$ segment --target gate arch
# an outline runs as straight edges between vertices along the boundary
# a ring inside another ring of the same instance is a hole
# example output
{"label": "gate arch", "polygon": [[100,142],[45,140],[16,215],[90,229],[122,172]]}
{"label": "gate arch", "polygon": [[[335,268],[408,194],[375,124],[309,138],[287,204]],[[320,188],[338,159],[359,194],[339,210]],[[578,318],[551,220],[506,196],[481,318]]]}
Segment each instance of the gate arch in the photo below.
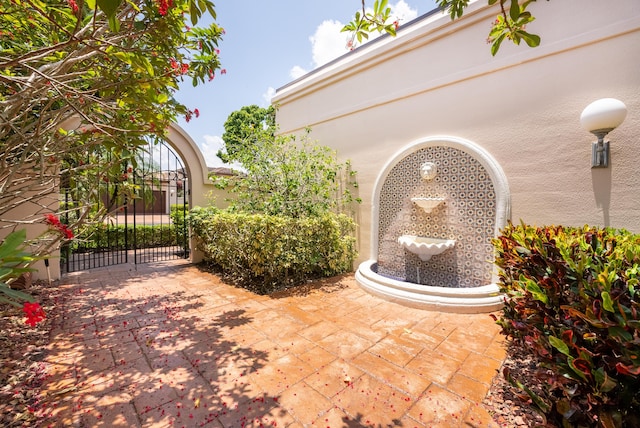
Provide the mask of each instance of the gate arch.
{"label": "gate arch", "polygon": [[166,140],[167,142],[183,160],[191,185],[189,197],[189,207],[207,204],[206,194],[214,187],[208,177],[208,168],[202,153],[192,138],[177,124],[172,124],[169,128]]}
{"label": "gate arch", "polygon": [[[174,123],[169,127],[167,141],[183,160],[190,182],[189,203],[189,207],[200,206],[204,206],[208,204],[207,196],[209,192],[215,189],[212,182],[208,178],[209,171],[202,153],[193,139],[178,125]],[[195,248],[191,234],[189,234],[189,243],[191,250],[189,254],[190,262],[197,263],[203,261],[203,254]]]}
{"label": "gate arch", "polygon": [[[208,168],[200,150],[188,133],[177,124],[172,122],[162,143],[150,150],[145,160],[141,160],[142,164],[149,163],[147,167],[133,175],[137,178],[142,198],[124,203],[124,208],[109,214],[108,222],[118,230],[104,234],[107,238],[100,238],[89,247],[74,244],[74,249],[66,248],[62,250],[65,260],[60,267],[67,272],[122,263],[142,263],[155,260],[166,260],[175,257],[164,254],[158,249],[149,249],[162,244],[156,242],[156,226],[165,227],[170,226],[173,234],[182,235],[178,239],[181,243],[167,244],[165,251],[177,251],[170,247],[177,245],[179,257],[188,258],[193,262],[201,261],[201,254],[188,250],[193,247],[190,235],[184,226],[184,222],[175,223],[173,215],[167,215],[179,209],[185,215],[187,209],[199,205],[207,205],[207,196],[214,187],[208,178]],[[68,130],[78,129],[80,122],[77,118],[71,118],[62,127]],[[108,199],[102,202],[109,206],[115,204]],[[159,214],[166,219],[157,221],[157,217],[150,218]],[[147,233],[151,233],[151,245],[147,241]],[[69,206],[69,200],[63,199],[64,207]],[[145,226],[153,226],[154,230],[148,231]],[[167,156],[171,156],[172,161],[167,164]],[[59,277],[60,272],[54,272],[54,277]],[[64,189],[68,196],[70,189]],[[107,243],[99,244],[105,239]],[[160,242],[167,240],[161,237]],[[173,197],[180,195],[178,200]],[[124,238],[124,244],[120,243]]]}

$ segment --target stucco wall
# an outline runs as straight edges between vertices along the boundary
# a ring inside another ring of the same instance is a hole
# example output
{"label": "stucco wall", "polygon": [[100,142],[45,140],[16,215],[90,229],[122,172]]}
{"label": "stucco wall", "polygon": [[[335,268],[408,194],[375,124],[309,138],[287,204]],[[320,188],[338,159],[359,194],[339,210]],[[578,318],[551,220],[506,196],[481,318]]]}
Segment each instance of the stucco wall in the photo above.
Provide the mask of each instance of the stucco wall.
{"label": "stucco wall", "polygon": [[[42,179],[31,179],[15,186],[24,189],[17,206],[7,211],[0,222],[0,241],[4,240],[10,233],[25,228],[28,241],[34,241],[33,246],[24,249],[31,253],[42,249],[51,242],[57,232],[53,231],[47,233],[50,229],[44,221],[44,215],[57,212],[59,206],[58,185],[56,178],[58,174],[58,168],[51,167],[42,172]],[[43,260],[35,262],[31,266],[34,270],[31,274],[34,280],[44,280],[50,277],[57,280],[60,276],[59,260],[60,254],[59,250],[55,250],[50,253],[49,271],[48,273]],[[20,181],[21,177],[15,176],[15,180]],[[33,170],[29,176],[34,177]],[[30,167],[26,165],[22,168],[26,169]],[[40,171],[36,167],[36,173]],[[10,189],[15,192],[15,188]]]}
{"label": "stucco wall", "polygon": [[[400,30],[396,38],[385,37],[354,51],[278,90],[273,102],[279,106],[277,117],[281,134],[298,133],[308,126],[312,127],[312,138],[337,149],[341,159],[351,159],[358,176],[362,201],[359,216],[360,260],[371,257],[371,218],[374,184],[384,165],[399,150],[413,141],[435,135],[445,135],[467,139],[482,147],[493,156],[504,170],[511,193],[511,217],[514,222],[524,221],[532,224],[603,225],[626,228],[640,233],[640,169],[638,165],[640,126],[640,2],[636,0],[617,0],[615,4],[598,0],[565,0],[532,4],[531,9],[537,19],[528,29],[542,36],[542,44],[536,49],[504,43],[496,57],[492,57],[485,41],[496,9],[483,2],[474,2],[461,20],[451,22],[448,16],[439,13],[417,21]],[[579,114],[592,101],[605,97],[619,98],[628,106],[626,122],[607,136],[611,143],[611,161],[608,169],[591,169],[591,143],[596,138],[580,127]]]}

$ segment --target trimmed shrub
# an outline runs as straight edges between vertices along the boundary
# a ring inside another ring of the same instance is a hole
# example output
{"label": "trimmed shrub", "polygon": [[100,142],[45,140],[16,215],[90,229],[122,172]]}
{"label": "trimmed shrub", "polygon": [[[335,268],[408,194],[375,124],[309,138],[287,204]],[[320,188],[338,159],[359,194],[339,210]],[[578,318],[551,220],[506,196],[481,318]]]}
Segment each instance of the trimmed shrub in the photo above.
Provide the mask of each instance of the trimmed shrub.
{"label": "trimmed shrub", "polygon": [[193,209],[190,216],[191,225],[197,240],[197,247],[204,252],[206,260],[216,266],[235,281],[245,286],[250,285],[255,291],[265,294],[287,286],[299,284],[307,280],[335,275],[351,271],[355,255],[355,239],[352,235],[355,227],[353,220],[344,215],[329,213],[316,217],[295,218],[255,214],[232,213],[213,209]]}
{"label": "trimmed shrub", "polygon": [[[113,226],[104,224],[100,224],[94,226],[71,242],[71,250],[78,253],[99,250],[103,251],[129,249],[134,249],[134,226],[125,227],[124,225]],[[174,228],[170,225],[157,225],[153,226],[136,226],[135,231],[136,235],[135,244],[138,248],[148,248],[178,245]]]}
{"label": "trimmed shrub", "polygon": [[186,218],[188,215],[188,205],[180,204],[171,204],[170,209],[170,217],[174,232],[175,232],[177,245],[185,246],[188,238],[188,223]]}
{"label": "trimmed shrub", "polygon": [[[503,332],[533,354],[540,363],[539,378],[527,385],[527,379],[512,379],[509,373],[504,374],[510,382],[523,388],[548,419],[564,426],[640,427],[640,303],[638,299],[640,272],[640,236],[621,230],[588,227],[578,228],[554,226],[536,228],[524,225],[509,225],[494,242],[497,253],[496,262],[501,269],[501,288],[507,297],[502,316],[496,321],[502,326]],[[529,386],[534,383],[544,389],[535,393]]]}

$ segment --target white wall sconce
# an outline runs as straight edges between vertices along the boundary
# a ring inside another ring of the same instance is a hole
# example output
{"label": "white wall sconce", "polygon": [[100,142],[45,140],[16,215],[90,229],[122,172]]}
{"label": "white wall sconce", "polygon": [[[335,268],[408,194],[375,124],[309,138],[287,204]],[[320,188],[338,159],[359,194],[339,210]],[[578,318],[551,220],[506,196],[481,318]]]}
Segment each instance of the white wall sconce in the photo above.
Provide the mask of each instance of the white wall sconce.
{"label": "white wall sconce", "polygon": [[592,168],[604,168],[608,167],[610,154],[608,141],[604,141],[605,136],[623,122],[627,113],[627,109],[624,103],[616,99],[610,98],[603,98],[593,102],[586,107],[581,114],[580,119],[582,126],[597,137],[598,141],[592,143]]}

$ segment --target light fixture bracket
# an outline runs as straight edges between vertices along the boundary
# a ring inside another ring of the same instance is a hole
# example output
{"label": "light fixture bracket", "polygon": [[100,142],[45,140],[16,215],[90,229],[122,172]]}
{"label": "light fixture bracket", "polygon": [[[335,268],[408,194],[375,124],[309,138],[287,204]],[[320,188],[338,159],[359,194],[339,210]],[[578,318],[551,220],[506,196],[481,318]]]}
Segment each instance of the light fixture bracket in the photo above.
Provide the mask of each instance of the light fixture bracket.
{"label": "light fixture bracket", "polygon": [[592,142],[592,168],[608,168],[609,150],[609,142],[604,142],[601,141],[597,142]]}
{"label": "light fixture bracket", "polygon": [[605,130],[598,130],[592,132],[598,137],[598,141],[592,143],[592,168],[607,168],[608,166],[610,154],[609,142],[603,140],[607,134],[611,129],[607,129]]}

